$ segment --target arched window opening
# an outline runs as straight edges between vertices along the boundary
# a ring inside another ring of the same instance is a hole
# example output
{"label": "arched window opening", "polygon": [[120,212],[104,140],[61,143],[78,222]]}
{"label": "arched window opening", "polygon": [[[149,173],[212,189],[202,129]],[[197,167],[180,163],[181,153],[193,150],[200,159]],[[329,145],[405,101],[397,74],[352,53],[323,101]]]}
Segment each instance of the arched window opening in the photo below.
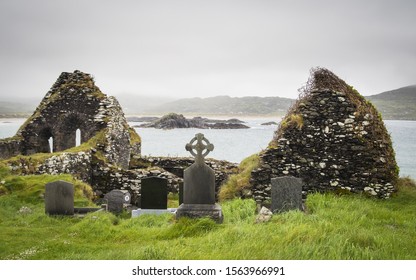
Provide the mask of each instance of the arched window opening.
{"label": "arched window opening", "polygon": [[74,146],[80,146],[81,144],[81,130],[78,128],[76,131],[76,145]]}
{"label": "arched window opening", "polygon": [[50,153],[51,153],[55,152],[53,150],[53,137],[49,137],[48,141],[49,143],[49,149]]}

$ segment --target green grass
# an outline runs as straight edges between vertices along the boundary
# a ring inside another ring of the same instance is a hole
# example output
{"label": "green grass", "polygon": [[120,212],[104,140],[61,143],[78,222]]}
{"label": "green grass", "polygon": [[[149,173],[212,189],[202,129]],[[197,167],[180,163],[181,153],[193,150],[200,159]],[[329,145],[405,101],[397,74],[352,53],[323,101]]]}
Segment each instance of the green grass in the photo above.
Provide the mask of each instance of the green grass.
{"label": "green grass", "polygon": [[259,166],[260,158],[258,154],[253,154],[242,161],[239,166],[237,174],[234,174],[229,177],[226,182],[222,185],[219,194],[219,198],[221,202],[228,199],[232,199],[240,196],[242,192],[249,189],[250,185],[249,181],[251,176],[251,171]]}
{"label": "green grass", "polygon": [[[83,218],[73,217],[52,217],[45,215],[42,194],[44,183],[50,180],[61,179],[71,180],[71,178],[59,176],[11,176],[5,168],[0,168],[0,179],[8,192],[0,196],[0,259],[257,259],[416,259],[416,187],[414,182],[408,179],[401,179],[399,193],[389,200],[370,199],[359,195],[312,194],[307,197],[307,212],[292,211],[274,216],[268,223],[255,224],[255,204],[253,200],[235,199],[221,203],[225,218],[223,224],[218,224],[208,219],[181,219],[177,221],[169,214],[158,216],[146,215],[132,219],[103,212],[90,213]],[[86,192],[81,186],[77,185],[77,202],[88,203]],[[32,210],[30,213],[18,212],[24,205]],[[177,196],[169,196],[174,200]]]}

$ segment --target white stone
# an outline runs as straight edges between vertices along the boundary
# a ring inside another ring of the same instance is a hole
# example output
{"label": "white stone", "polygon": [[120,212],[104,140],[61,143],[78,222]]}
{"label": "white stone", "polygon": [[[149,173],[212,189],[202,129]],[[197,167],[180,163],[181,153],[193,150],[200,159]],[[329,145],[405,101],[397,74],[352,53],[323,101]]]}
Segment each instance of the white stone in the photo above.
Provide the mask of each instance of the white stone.
{"label": "white stone", "polygon": [[345,124],[341,122],[337,122],[338,126],[343,127],[345,126]]}
{"label": "white stone", "polygon": [[369,121],[363,121],[362,124],[363,126],[367,126],[371,124],[370,123]]}
{"label": "white stone", "polygon": [[320,168],[322,169],[326,167],[326,163],[324,162],[320,162],[322,163],[319,163]]}
{"label": "white stone", "polygon": [[350,124],[354,123],[354,119],[349,118],[345,120],[344,123],[346,124]]}
{"label": "white stone", "polygon": [[260,211],[257,217],[256,218],[256,223],[260,223],[269,221],[271,218],[273,214],[270,210],[263,206]]}
{"label": "white stone", "polygon": [[338,99],[340,102],[344,102],[345,100],[346,99],[342,97],[338,97]]}
{"label": "white stone", "polygon": [[377,194],[373,188],[369,187],[365,187],[364,190],[365,192],[371,194],[371,195],[376,196]]}
{"label": "white stone", "polygon": [[329,128],[327,125],[324,130],[324,131],[327,135],[329,132]]}
{"label": "white stone", "polygon": [[332,187],[335,187],[339,185],[339,182],[337,181],[331,181],[330,184]]}

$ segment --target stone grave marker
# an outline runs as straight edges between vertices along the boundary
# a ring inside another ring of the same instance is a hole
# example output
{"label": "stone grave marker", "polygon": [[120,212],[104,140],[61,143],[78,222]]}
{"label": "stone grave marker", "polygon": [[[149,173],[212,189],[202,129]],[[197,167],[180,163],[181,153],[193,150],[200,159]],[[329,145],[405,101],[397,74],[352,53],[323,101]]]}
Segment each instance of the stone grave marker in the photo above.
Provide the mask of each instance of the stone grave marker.
{"label": "stone grave marker", "polygon": [[183,182],[179,182],[179,195],[178,193],[179,197],[179,204],[180,206],[183,202]]}
{"label": "stone grave marker", "polygon": [[149,177],[141,180],[141,209],[167,209],[167,179],[159,177]]}
{"label": "stone grave marker", "polygon": [[195,162],[184,171],[183,202],[177,210],[176,215],[177,219],[184,216],[194,218],[205,217],[209,217],[218,222],[223,222],[223,217],[221,207],[215,203],[215,174],[214,170],[204,163],[204,159],[207,154],[214,149],[214,145],[209,142],[200,132],[184,147],[195,157]]}
{"label": "stone grave marker", "polygon": [[167,179],[159,177],[150,177],[142,179],[141,192],[141,208],[136,210],[132,210],[132,218],[141,216],[145,214],[160,215],[168,213],[173,215],[176,209],[172,208],[167,208],[167,196],[168,194]]}
{"label": "stone grave marker", "polygon": [[303,184],[302,179],[289,176],[271,178],[271,211],[274,213],[278,213],[296,209],[303,210],[302,203],[302,188]]}
{"label": "stone grave marker", "polygon": [[51,215],[74,215],[74,188],[73,184],[65,181],[60,180],[45,184],[45,213]]}
{"label": "stone grave marker", "polygon": [[107,202],[107,209],[109,212],[116,213],[121,213],[123,209],[123,205],[125,204],[129,204],[131,199],[130,193],[128,192],[129,191],[116,189],[111,191],[104,196],[104,198]]}

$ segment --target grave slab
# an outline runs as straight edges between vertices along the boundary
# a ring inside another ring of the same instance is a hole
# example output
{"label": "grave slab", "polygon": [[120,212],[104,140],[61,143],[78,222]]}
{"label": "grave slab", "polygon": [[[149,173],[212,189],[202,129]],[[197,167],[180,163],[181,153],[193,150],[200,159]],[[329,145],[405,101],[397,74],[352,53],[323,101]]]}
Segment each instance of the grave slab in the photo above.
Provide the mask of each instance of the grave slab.
{"label": "grave slab", "polygon": [[51,215],[74,215],[74,188],[73,184],[65,181],[60,180],[45,184],[45,213]]}
{"label": "grave slab", "polygon": [[302,188],[303,184],[302,179],[289,176],[271,178],[271,211],[274,213],[279,213],[298,209],[303,211],[302,200]]}
{"label": "grave slab", "polygon": [[147,178],[143,178],[141,182],[141,209],[167,209],[167,179],[158,177],[149,177]]}

